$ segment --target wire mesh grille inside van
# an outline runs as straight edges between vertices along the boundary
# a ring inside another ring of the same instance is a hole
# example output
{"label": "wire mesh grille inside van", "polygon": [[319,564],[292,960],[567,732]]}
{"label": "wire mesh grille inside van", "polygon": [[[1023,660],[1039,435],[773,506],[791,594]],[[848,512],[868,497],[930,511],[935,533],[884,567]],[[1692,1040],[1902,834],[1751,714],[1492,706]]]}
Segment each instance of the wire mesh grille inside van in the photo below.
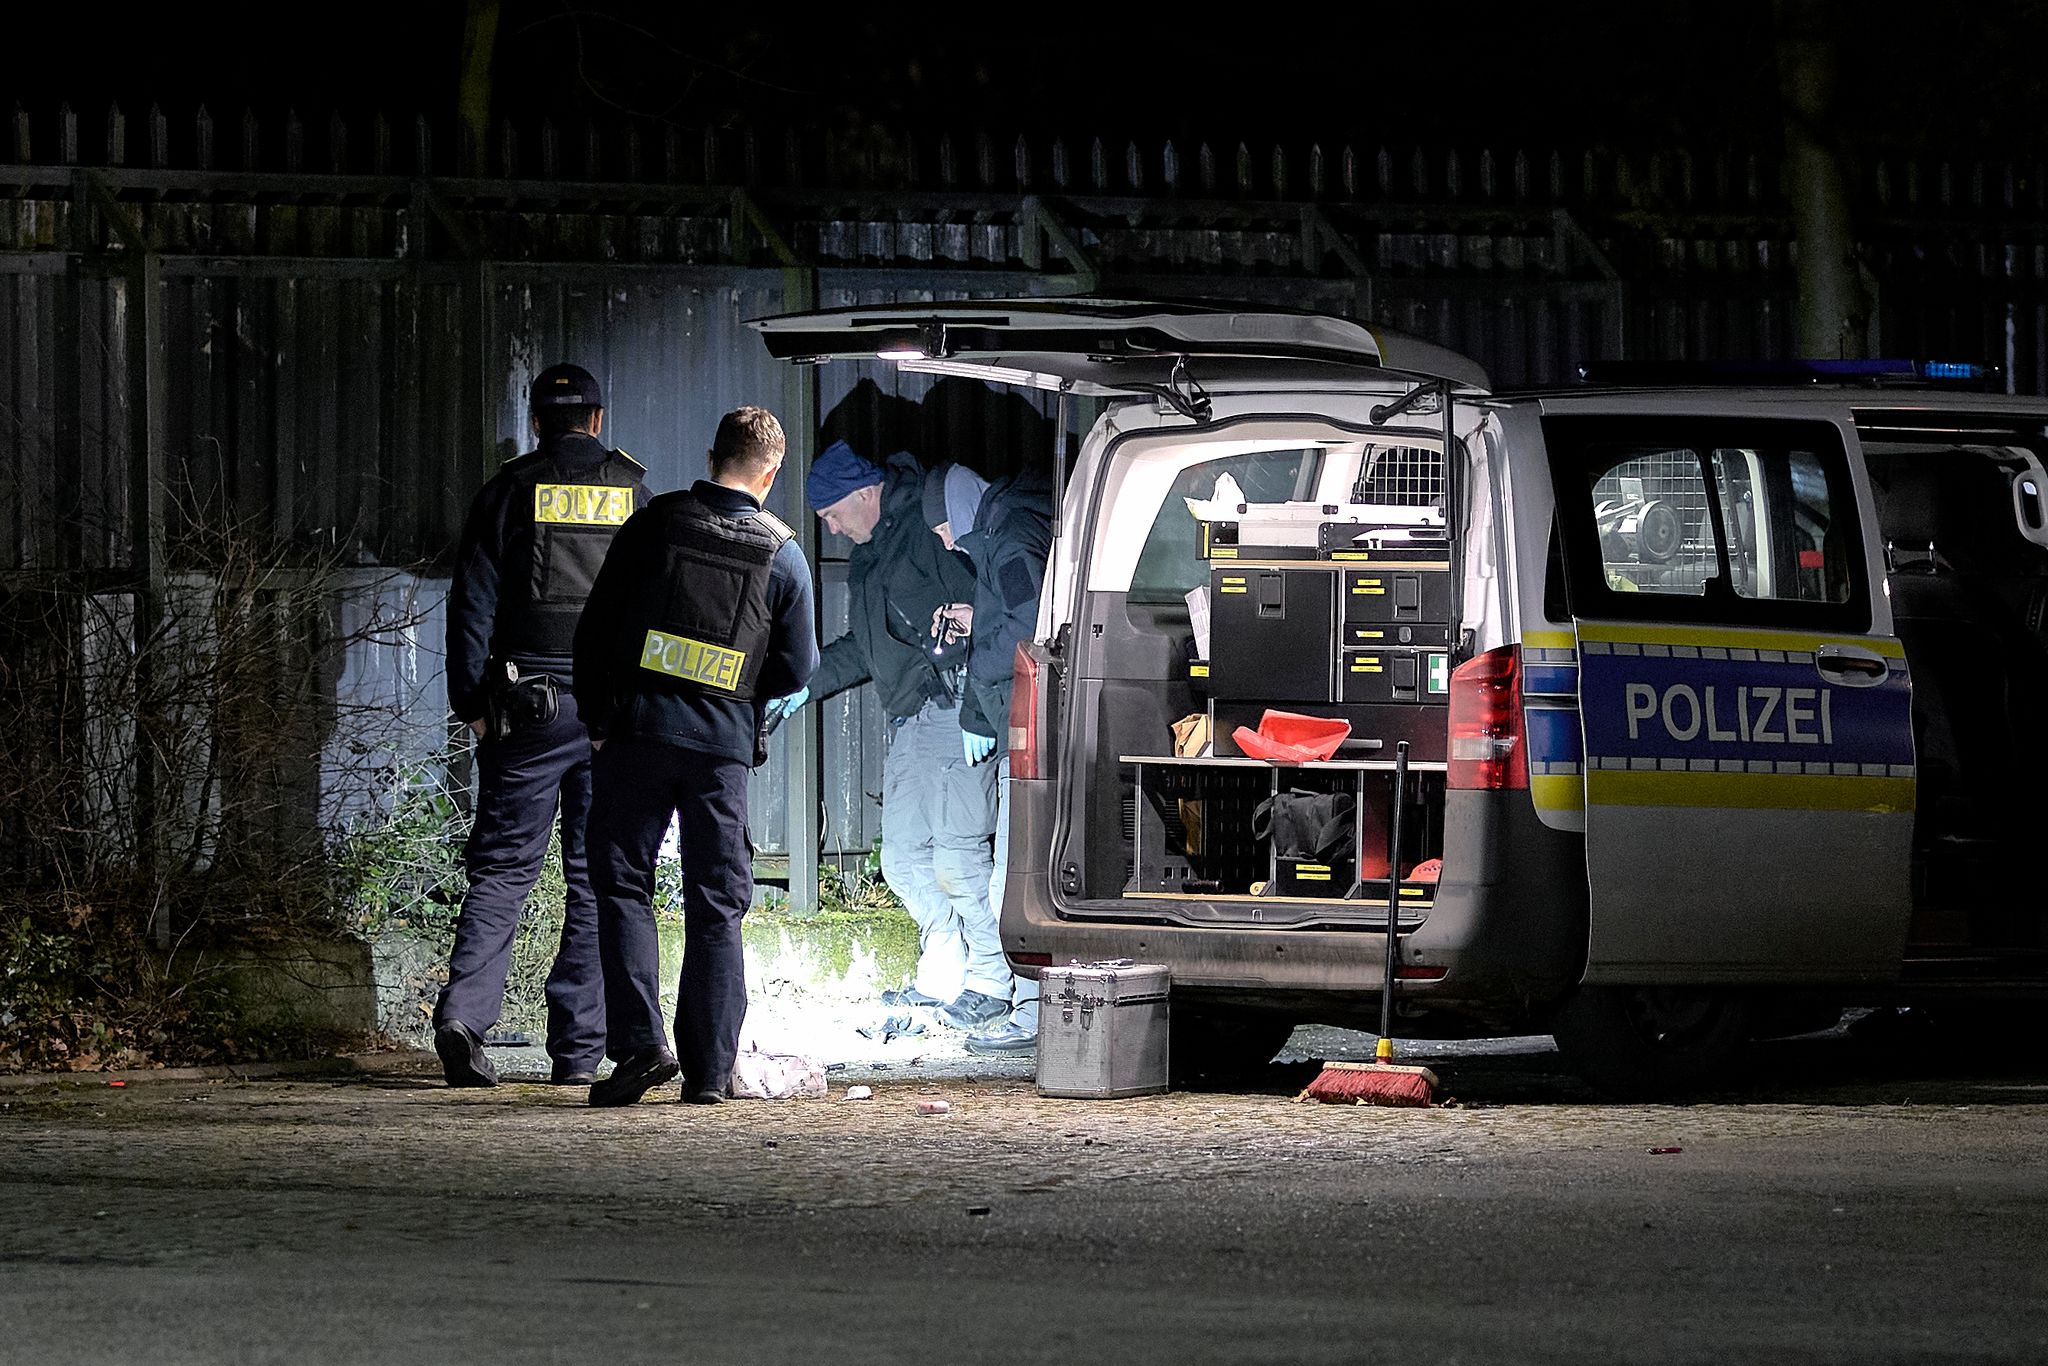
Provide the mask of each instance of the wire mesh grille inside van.
{"label": "wire mesh grille inside van", "polygon": [[1443,497],[1443,460],[1440,452],[1431,448],[1369,448],[1354,501],[1397,506],[1428,507]]}
{"label": "wire mesh grille inside van", "polygon": [[[1719,569],[1699,456],[1688,448],[1635,455],[1610,468],[1593,486],[1593,502],[1624,511],[1624,515],[1602,526],[1602,549],[1611,580],[1618,574],[1632,585],[1646,591],[1698,594]],[[1676,514],[1682,533],[1675,545],[1663,546],[1636,534],[1637,523],[1626,516],[1626,509],[1642,509],[1662,503]]]}

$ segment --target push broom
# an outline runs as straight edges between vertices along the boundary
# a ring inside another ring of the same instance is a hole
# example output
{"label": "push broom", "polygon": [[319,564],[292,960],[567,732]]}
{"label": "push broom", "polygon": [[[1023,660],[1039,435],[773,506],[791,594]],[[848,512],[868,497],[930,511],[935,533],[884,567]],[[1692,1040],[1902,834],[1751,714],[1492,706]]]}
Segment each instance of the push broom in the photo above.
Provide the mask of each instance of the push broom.
{"label": "push broom", "polygon": [[1428,1068],[1395,1064],[1392,1015],[1398,953],[1398,926],[1402,814],[1405,804],[1409,742],[1397,742],[1392,787],[1392,811],[1389,823],[1388,900],[1384,970],[1380,1024],[1374,1063],[1329,1062],[1295,1100],[1402,1107],[1422,1107],[1431,1104],[1437,1079]]}

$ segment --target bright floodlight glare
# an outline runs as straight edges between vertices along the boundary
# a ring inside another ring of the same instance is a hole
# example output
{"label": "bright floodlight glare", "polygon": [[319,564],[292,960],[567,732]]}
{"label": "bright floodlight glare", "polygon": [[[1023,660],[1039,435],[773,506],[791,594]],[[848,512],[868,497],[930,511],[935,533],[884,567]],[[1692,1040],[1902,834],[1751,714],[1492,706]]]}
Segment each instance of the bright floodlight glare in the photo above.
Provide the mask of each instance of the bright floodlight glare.
{"label": "bright floodlight glare", "polygon": [[878,359],[888,361],[909,361],[926,359],[926,354],[922,349],[915,347],[898,347],[878,351],[876,355]]}

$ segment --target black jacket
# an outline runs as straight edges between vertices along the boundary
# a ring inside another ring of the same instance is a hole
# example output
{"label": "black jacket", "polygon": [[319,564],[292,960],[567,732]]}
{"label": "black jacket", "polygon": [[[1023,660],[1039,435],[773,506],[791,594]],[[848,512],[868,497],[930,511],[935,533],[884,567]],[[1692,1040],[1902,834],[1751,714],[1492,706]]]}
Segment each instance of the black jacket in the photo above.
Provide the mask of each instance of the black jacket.
{"label": "black jacket", "polygon": [[1050,485],[1028,471],[994,483],[985,491],[975,514],[973,530],[955,542],[973,563],[976,576],[968,696],[962,712],[962,729],[1002,741],[1006,740],[1016,647],[1033,637],[1052,538],[1052,502]]}
{"label": "black jacket", "polygon": [[[537,456],[551,458],[565,476],[588,473],[616,454],[588,435],[574,433],[544,440],[539,449],[506,462],[473,498],[460,541],[448,605],[446,668],[451,709],[465,723],[483,717],[486,707],[482,682],[486,660],[499,650],[493,639],[509,575],[519,571],[507,562],[516,522],[531,523],[532,512],[512,495],[522,485],[515,468]],[[572,660],[569,655],[512,654],[524,673],[549,672],[565,687],[571,683]],[[652,495],[643,481],[633,483],[634,508],[643,507]]]}
{"label": "black jacket", "polygon": [[[635,600],[635,586],[664,569],[658,519],[635,513],[614,540],[579,623],[575,641],[576,695],[579,712],[594,739],[635,738],[755,764],[765,700],[794,692],[809,682],[818,663],[812,580],[808,564],[794,541],[785,542],[774,554],[767,590],[772,629],[751,701],[719,696],[702,690],[680,691],[639,689],[635,659],[640,640],[626,638],[634,629],[626,619]],[[717,511],[740,516],[758,514],[761,506],[745,493],[700,480],[691,492]]]}
{"label": "black jacket", "polygon": [[848,561],[849,631],[825,647],[819,668],[809,684],[814,696],[821,699],[872,679],[886,713],[894,719],[914,715],[928,698],[951,698],[944,673],[964,660],[969,643],[957,642],[936,655],[930,629],[934,611],[942,605],[973,600],[973,569],[965,558],[946,549],[922,519],[923,469],[911,454],[901,451],[885,461],[881,519],[868,543],[854,547]]}

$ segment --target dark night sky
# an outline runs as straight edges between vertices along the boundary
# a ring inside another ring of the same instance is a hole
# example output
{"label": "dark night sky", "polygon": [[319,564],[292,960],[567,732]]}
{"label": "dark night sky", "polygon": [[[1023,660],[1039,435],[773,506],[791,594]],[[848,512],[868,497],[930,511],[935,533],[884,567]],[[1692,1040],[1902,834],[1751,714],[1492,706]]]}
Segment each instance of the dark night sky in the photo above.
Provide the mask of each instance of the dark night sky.
{"label": "dark night sky", "polygon": [[[1779,136],[1769,3],[1621,0],[1353,9],[1359,17],[1307,27],[1308,7],[1249,10],[1275,22],[1217,24],[1215,6],[1083,6],[1064,24],[1051,7],[1031,7],[1026,23],[923,6],[845,6],[820,16],[760,18],[758,9],[600,0],[504,0],[496,63],[498,112],[612,119],[626,111],[693,129],[709,124],[916,128],[1125,136],[1410,144],[1776,146]],[[88,114],[114,99],[137,111],[154,99],[176,118],[203,100],[218,114],[253,107],[447,116],[454,106],[463,10],[459,0],[409,4],[364,0],[345,6],[217,5],[72,9],[10,16],[10,58],[0,100],[46,111],[64,98]],[[1861,141],[1898,150],[1979,147],[2037,153],[2048,147],[2041,54],[2048,51],[2048,0],[1932,5],[1878,1],[1840,4],[1841,110]],[[331,15],[309,28],[308,11]]]}

